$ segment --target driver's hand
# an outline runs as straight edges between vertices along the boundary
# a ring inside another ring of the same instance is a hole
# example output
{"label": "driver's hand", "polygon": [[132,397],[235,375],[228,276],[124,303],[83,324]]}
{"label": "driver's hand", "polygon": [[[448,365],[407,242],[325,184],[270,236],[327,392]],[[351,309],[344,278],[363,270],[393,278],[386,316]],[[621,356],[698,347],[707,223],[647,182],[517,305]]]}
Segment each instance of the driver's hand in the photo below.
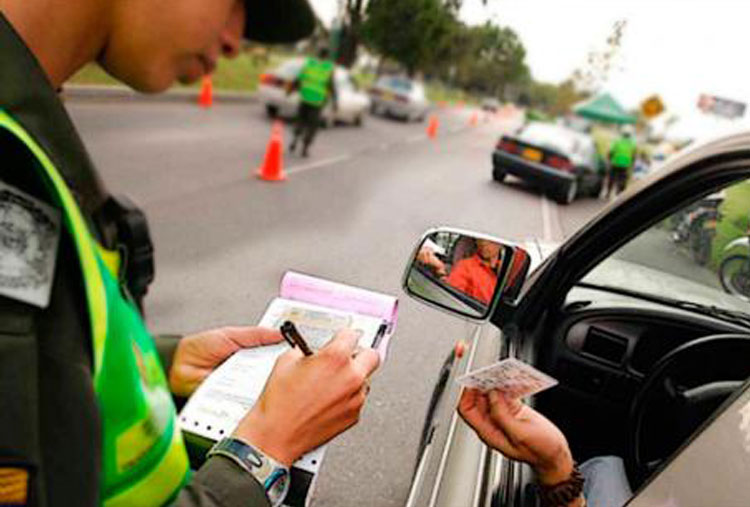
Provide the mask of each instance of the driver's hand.
{"label": "driver's hand", "polygon": [[379,365],[379,354],[373,349],[357,349],[358,335],[351,330],[344,330],[315,354],[306,358],[298,348],[291,349],[279,357],[259,399],[235,430],[234,435],[251,443],[279,462],[290,465],[303,454],[321,445],[357,423],[369,389],[369,377]]}
{"label": "driver's hand", "polygon": [[473,428],[484,443],[500,452],[508,458],[528,463],[537,472],[539,481],[544,484],[557,484],[569,478],[573,468],[573,461],[566,438],[553,423],[532,408],[515,399],[508,399],[500,391],[494,390],[484,393],[475,389],[465,389],[459,401],[458,412],[465,422]]}
{"label": "driver's hand", "polygon": [[440,260],[432,249],[424,247],[421,247],[417,255],[417,261],[424,265],[432,268],[439,277],[447,276],[447,271],[444,263]]}

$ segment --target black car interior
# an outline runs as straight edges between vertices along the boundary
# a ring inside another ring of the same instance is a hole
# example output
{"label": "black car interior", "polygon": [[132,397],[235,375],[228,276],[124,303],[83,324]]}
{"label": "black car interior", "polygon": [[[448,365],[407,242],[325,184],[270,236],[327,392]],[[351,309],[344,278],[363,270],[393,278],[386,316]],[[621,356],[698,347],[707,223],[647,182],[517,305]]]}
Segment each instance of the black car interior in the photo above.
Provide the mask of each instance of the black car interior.
{"label": "black car interior", "polygon": [[[560,381],[560,386],[537,396],[535,406],[557,424],[568,438],[574,455],[579,462],[595,456],[616,455],[626,458],[631,484],[635,486],[643,481],[659,462],[671,454],[750,374],[750,329],[720,320],[624,296],[574,288],[560,310],[549,316],[537,348],[536,364]],[[671,352],[704,338],[729,333],[740,334],[741,343],[721,348],[705,347],[654,381],[649,376]],[[632,467],[634,433],[638,434],[640,453],[638,471]],[[645,381],[658,384],[644,392]],[[677,398],[674,393],[687,394]],[[640,428],[633,427],[640,420]]]}

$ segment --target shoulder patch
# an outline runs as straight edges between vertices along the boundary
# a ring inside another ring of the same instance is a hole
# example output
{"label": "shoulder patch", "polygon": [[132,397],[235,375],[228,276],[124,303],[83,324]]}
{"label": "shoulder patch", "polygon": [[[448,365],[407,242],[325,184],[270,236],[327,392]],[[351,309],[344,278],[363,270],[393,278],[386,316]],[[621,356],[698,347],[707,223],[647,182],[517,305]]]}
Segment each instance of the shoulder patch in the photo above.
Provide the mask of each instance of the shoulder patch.
{"label": "shoulder patch", "polygon": [[0,295],[28,303],[43,308],[48,306],[54,274],[61,227],[61,215],[60,211],[33,197],[0,181]]}
{"label": "shoulder patch", "polygon": [[28,498],[29,472],[25,468],[15,467],[6,467],[0,466],[0,505],[6,506],[22,506],[27,504]]}

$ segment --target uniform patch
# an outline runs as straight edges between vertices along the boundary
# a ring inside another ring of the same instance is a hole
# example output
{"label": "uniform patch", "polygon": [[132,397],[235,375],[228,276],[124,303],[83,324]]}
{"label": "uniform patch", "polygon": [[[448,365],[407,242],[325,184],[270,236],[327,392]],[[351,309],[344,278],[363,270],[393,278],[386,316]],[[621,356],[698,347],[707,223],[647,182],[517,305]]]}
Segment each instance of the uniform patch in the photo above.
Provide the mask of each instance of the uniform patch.
{"label": "uniform patch", "polygon": [[28,497],[29,473],[25,468],[11,467],[0,467],[0,505],[17,506],[27,505]]}
{"label": "uniform patch", "polygon": [[54,273],[61,229],[61,216],[60,211],[19,190],[0,182],[0,295],[28,303],[43,308],[48,306]]}

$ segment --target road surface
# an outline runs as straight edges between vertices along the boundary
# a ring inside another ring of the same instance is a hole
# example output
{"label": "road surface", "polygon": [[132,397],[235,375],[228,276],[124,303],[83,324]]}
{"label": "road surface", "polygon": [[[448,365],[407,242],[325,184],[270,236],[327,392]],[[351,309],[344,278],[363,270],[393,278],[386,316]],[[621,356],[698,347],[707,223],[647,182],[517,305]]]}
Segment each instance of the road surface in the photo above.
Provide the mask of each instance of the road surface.
{"label": "road surface", "polygon": [[[500,133],[517,126],[518,118],[493,119],[471,127],[469,110],[441,111],[437,140],[426,139],[424,125],[368,117],[363,128],[341,126],[321,131],[308,159],[285,155],[286,183],[267,183],[255,178],[271,129],[260,104],[219,104],[206,111],[190,104],[151,102],[71,102],[67,106],[108,186],[113,192],[127,194],[143,207],[149,218],[156,249],[157,275],[145,307],[152,331],[188,333],[222,325],[255,324],[274,295],[284,270],[292,269],[401,296],[398,327],[387,361],[379,371],[360,424],[330,445],[317,485],[313,506],[402,506],[407,496],[424,412],[441,363],[457,339],[465,337],[472,325],[418,304],[399,290],[403,268],[422,231],[436,225],[451,225],[514,240],[536,237],[556,242],[573,233],[604,205],[600,200],[582,200],[563,208],[516,182],[501,185],[491,180],[490,152]],[[290,131],[287,125],[284,142],[288,144]]]}

